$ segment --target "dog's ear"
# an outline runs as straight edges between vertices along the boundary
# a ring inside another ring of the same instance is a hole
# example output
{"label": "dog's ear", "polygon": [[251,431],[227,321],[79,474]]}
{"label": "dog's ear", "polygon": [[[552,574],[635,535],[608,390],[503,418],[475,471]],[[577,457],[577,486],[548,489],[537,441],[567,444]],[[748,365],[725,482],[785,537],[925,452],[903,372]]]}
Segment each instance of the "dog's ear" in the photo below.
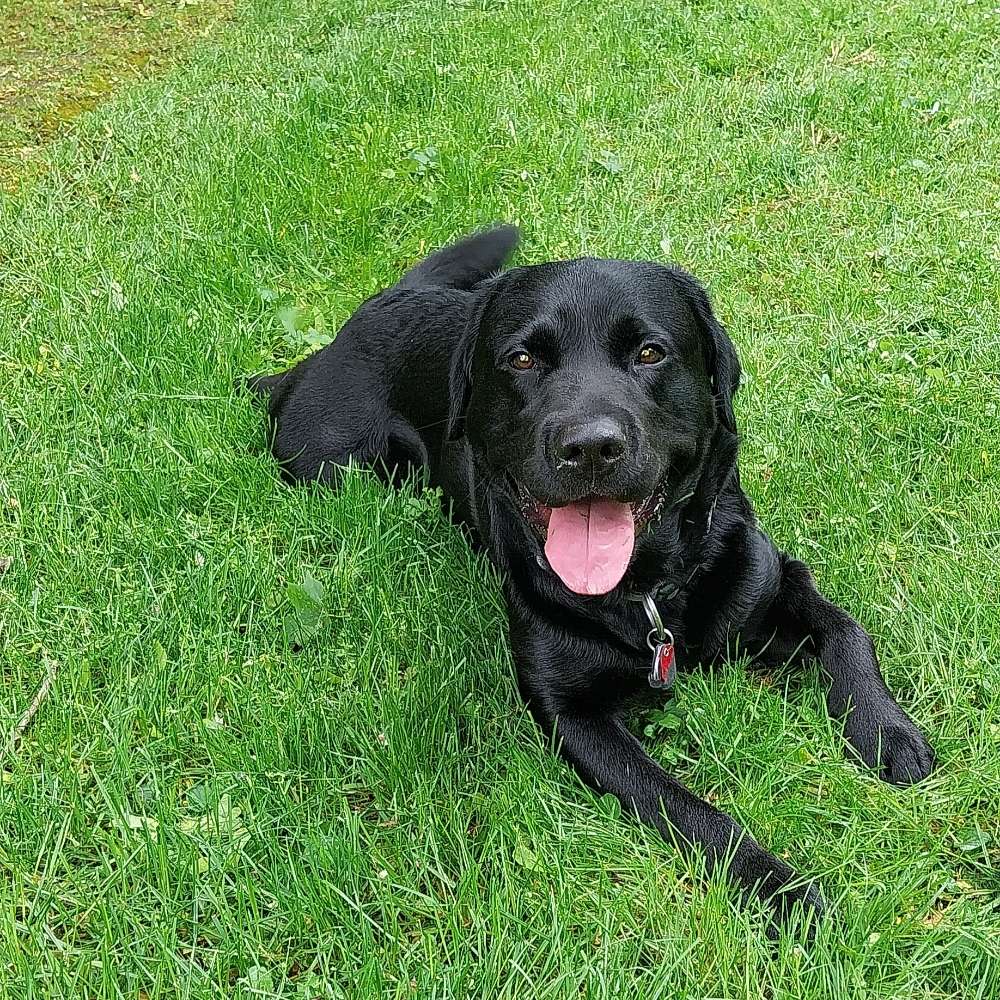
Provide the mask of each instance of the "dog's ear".
{"label": "dog's ear", "polygon": [[478,286],[477,296],[472,306],[468,320],[452,355],[449,373],[449,404],[446,428],[446,440],[453,441],[465,436],[465,419],[472,391],[472,370],[475,351],[484,315],[504,276],[501,275]]}
{"label": "dog's ear", "polygon": [[472,364],[478,333],[480,311],[477,307],[470,316],[452,356],[448,380],[449,404],[446,431],[446,440],[453,441],[462,438],[465,433],[465,416],[471,396],[472,378]]}
{"label": "dog's ear", "polygon": [[717,414],[720,421],[729,431],[736,433],[736,425],[733,403],[734,396],[740,384],[741,369],[735,348],[724,327],[714,314],[709,297],[702,285],[692,276],[679,268],[670,268],[671,274],[687,300],[696,318],[702,334],[707,369],[711,376]]}

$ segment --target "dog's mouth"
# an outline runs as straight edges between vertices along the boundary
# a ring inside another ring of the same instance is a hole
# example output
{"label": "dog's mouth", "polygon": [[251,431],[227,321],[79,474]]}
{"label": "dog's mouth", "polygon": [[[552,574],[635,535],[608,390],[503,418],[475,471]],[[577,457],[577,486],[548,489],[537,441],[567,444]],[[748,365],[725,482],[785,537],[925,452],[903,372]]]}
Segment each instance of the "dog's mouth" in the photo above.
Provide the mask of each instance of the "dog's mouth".
{"label": "dog's mouth", "polygon": [[607,594],[621,581],[631,561],[636,538],[660,512],[666,500],[663,488],[638,501],[624,502],[594,496],[582,498],[562,506],[548,506],[534,498],[522,484],[511,480],[521,514],[543,542],[545,555],[551,569],[572,592],[585,595]]}

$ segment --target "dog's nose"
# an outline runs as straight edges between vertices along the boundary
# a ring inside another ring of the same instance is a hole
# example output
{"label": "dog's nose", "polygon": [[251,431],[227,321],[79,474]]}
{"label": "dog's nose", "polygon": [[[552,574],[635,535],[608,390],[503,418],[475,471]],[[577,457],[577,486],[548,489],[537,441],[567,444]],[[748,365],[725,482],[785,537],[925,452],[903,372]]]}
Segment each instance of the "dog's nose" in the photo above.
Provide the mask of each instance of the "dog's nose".
{"label": "dog's nose", "polygon": [[625,455],[627,442],[624,430],[616,420],[605,417],[591,421],[567,425],[558,431],[553,442],[553,452],[556,468],[569,468],[582,471],[589,470],[598,473],[609,470]]}

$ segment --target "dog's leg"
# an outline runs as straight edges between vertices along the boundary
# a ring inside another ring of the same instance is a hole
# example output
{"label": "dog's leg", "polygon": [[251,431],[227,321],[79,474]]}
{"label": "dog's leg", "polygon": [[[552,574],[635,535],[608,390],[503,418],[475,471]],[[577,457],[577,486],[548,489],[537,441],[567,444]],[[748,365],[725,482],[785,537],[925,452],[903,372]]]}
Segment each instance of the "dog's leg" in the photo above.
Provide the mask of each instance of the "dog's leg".
{"label": "dog's leg", "polygon": [[845,718],[844,736],[857,755],[887,782],[903,786],[926,778],[934,767],[934,755],[926,740],[891,695],[884,682],[870,635],[845,611],[825,598],[817,589],[805,564],[785,556],[782,562],[781,585],[758,634],[764,644],[763,657],[769,662],[817,658],[828,681],[827,706],[832,717]]}
{"label": "dog's leg", "polygon": [[[654,827],[682,851],[702,853],[710,871],[728,865],[728,875],[745,897],[756,896],[769,907],[778,923],[789,919],[797,902],[807,914],[817,917],[823,910],[822,896],[814,885],[800,881],[789,866],[765,850],[730,817],[695,796],[654,762],[620,721],[614,717],[561,714],[551,722],[561,754],[593,789],[615,795],[629,814]],[[538,719],[547,729],[546,719]]]}

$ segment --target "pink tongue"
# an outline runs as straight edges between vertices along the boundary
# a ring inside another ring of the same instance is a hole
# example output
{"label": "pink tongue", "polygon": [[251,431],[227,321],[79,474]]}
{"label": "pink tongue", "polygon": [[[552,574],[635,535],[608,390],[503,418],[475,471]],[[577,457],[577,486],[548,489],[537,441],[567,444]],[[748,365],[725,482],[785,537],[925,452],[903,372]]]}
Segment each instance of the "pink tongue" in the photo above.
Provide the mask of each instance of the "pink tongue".
{"label": "pink tongue", "polygon": [[545,554],[552,569],[569,589],[579,594],[594,595],[607,593],[615,587],[625,574],[633,551],[635,532],[632,510],[628,504],[602,500],[575,502],[563,507],[552,507],[548,524]]}

